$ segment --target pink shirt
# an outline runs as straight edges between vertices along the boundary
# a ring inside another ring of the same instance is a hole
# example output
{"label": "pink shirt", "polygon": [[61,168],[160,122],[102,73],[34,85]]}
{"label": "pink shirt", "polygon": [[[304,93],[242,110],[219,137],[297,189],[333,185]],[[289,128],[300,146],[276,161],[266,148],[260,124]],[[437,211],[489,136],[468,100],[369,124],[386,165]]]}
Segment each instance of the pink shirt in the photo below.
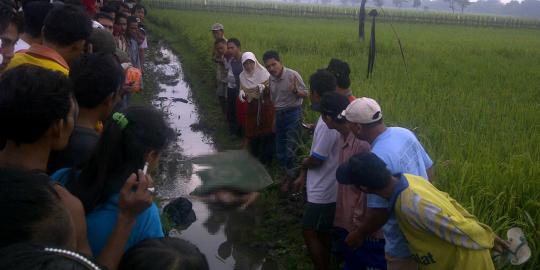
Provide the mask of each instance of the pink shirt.
{"label": "pink shirt", "polygon": [[[365,215],[367,206],[367,194],[363,192],[351,185],[342,185],[338,183],[338,192],[336,204],[336,211],[334,225],[345,229],[349,232],[353,231],[356,226]],[[341,164],[349,160],[353,155],[364,152],[370,152],[370,146],[368,142],[356,138],[351,131],[345,139],[342,135],[341,137],[340,144],[340,157],[339,162]],[[371,236],[380,240],[384,238],[382,230],[379,230]]]}
{"label": "pink shirt", "polygon": [[[350,185],[343,185],[338,183],[338,189],[336,205],[336,211],[334,225],[345,229],[350,232],[353,230],[354,226],[353,219],[353,215],[366,205],[366,195],[354,186]],[[353,155],[364,152],[370,151],[370,145],[365,141],[357,139],[351,131],[346,138],[342,134],[340,141],[340,150],[339,163],[341,164],[349,160]]]}

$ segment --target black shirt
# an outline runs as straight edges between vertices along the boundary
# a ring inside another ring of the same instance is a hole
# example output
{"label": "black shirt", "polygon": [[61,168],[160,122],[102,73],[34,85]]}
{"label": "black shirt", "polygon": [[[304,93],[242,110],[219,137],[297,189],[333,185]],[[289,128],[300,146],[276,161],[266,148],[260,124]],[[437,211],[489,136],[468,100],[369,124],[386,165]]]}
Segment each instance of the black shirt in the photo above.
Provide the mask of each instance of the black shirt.
{"label": "black shirt", "polygon": [[65,168],[78,167],[88,161],[99,139],[99,134],[93,129],[77,126],[75,126],[67,146],[64,150],[51,152],[48,164],[48,172],[51,174],[60,169]]}

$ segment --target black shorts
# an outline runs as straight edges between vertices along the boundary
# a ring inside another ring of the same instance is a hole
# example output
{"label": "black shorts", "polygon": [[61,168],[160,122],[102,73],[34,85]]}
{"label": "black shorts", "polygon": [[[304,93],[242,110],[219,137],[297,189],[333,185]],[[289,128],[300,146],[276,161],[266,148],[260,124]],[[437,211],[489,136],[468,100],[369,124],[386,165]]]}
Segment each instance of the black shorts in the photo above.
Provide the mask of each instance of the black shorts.
{"label": "black shorts", "polygon": [[335,217],[336,203],[322,204],[313,203],[307,202],[306,204],[302,222],[304,230],[314,230],[324,232],[329,232],[333,227],[334,219]]}

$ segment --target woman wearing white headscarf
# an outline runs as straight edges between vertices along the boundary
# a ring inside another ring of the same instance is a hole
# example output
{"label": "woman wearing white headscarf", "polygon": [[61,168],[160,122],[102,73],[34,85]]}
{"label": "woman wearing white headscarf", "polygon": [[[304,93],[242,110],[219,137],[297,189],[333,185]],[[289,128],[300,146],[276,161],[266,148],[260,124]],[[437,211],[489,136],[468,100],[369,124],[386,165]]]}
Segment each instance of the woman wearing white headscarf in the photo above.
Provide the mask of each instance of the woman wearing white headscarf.
{"label": "woman wearing white headscarf", "polygon": [[240,85],[239,100],[245,109],[236,110],[241,113],[243,110],[245,115],[238,115],[238,120],[243,126],[245,131],[245,135],[251,147],[252,152],[264,162],[269,160],[265,160],[272,157],[266,154],[272,153],[272,150],[263,148],[268,147],[272,147],[273,140],[272,136],[273,134],[272,127],[274,119],[274,107],[268,89],[270,75],[266,68],[259,63],[252,52],[247,52],[242,55],[243,72],[239,75]]}

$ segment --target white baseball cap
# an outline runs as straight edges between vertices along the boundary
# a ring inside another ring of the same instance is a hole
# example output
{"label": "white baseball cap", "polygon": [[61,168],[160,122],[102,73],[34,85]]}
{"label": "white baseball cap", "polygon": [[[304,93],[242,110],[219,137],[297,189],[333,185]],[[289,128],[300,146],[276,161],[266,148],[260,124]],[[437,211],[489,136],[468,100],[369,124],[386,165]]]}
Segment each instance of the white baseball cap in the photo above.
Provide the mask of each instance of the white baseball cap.
{"label": "white baseball cap", "polygon": [[348,106],[341,114],[343,116],[350,122],[361,124],[369,124],[378,121],[382,118],[382,112],[380,107],[378,103],[373,99],[365,97],[361,97],[354,100]]}

